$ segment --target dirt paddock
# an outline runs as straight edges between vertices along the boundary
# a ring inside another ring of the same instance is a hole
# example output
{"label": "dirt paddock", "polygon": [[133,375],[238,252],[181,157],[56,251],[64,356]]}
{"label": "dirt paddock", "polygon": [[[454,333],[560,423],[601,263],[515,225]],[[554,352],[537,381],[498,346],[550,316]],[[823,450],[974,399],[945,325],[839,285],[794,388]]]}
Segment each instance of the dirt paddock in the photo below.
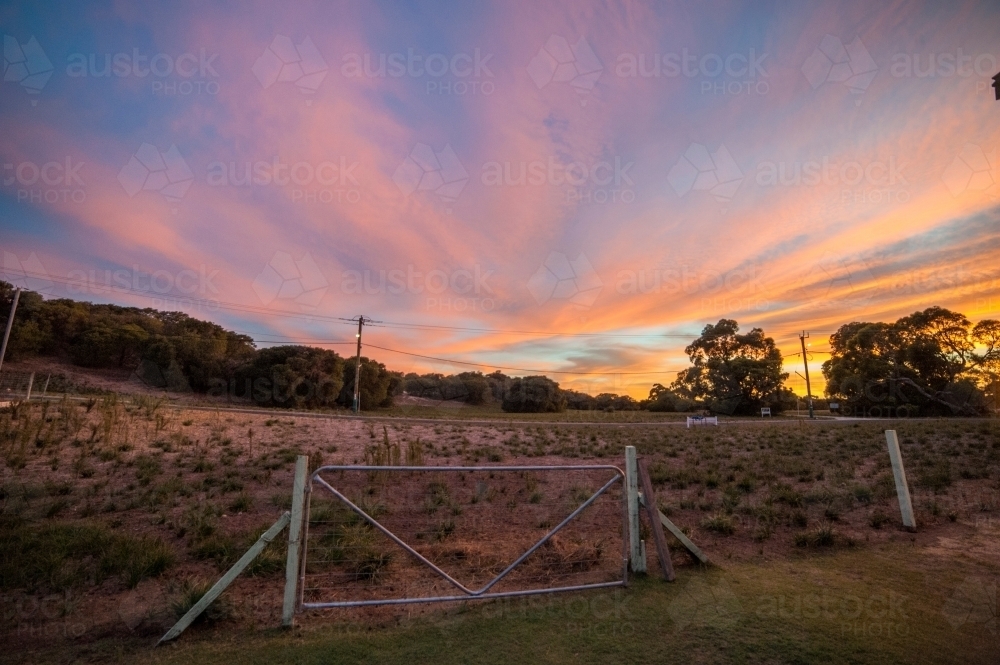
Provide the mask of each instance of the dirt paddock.
{"label": "dirt paddock", "polygon": [[[638,424],[623,426],[492,423],[375,421],[173,408],[154,396],[110,395],[86,401],[33,403],[0,411],[0,513],[4,643],[21,649],[53,642],[84,643],[115,635],[159,637],[204,586],[218,578],[289,505],[295,456],[308,454],[311,466],[373,463],[445,465],[623,464],[623,446],[635,445],[648,462],[659,506],[717,564],[803,560],[825,550],[867,548],[891,542],[919,544],[949,556],[967,556],[992,567],[1000,565],[1000,545],[994,537],[1000,516],[1000,425],[991,421],[939,420],[740,424],[692,429]],[[411,474],[388,478],[353,472],[328,474],[347,495],[465,585],[483,585],[608,479],[608,473],[498,472]],[[450,593],[453,589],[382,535],[374,533],[317,490],[313,497],[306,579],[306,600]],[[621,573],[621,489],[614,488],[496,589],[614,580]],[[195,632],[279,625],[285,549],[276,541],[229,590]],[[898,431],[914,498],[918,532],[902,531],[883,430]],[[375,627],[418,613],[447,612],[452,605],[309,611],[299,617],[303,625],[367,617]],[[697,565],[671,537],[672,559],[679,572]]]}

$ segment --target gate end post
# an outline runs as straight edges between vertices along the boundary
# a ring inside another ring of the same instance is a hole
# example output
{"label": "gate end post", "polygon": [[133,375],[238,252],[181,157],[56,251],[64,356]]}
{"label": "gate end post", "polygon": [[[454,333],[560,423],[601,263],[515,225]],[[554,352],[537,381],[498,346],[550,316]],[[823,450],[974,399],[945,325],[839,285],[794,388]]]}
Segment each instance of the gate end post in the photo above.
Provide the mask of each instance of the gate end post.
{"label": "gate end post", "polygon": [[647,568],[644,545],[640,538],[638,488],[638,469],[636,451],[635,446],[626,446],[625,451],[626,473],[626,487],[631,568],[634,573],[645,573]]}
{"label": "gate end post", "polygon": [[294,477],[288,547],[286,563],[286,578],[283,602],[282,627],[292,627],[296,607],[297,587],[299,576],[299,567],[302,526],[305,518],[304,511],[304,503],[308,472],[308,457],[301,455],[296,460]]}

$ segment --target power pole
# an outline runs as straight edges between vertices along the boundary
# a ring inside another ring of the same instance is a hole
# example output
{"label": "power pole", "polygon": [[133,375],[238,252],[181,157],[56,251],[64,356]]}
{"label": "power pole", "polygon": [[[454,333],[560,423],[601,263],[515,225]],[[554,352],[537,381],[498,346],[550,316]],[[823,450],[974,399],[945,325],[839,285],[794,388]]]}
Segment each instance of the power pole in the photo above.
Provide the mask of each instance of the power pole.
{"label": "power pole", "polygon": [[810,383],[808,365],[808,361],[806,349],[805,339],[809,337],[809,333],[803,331],[800,337],[801,346],[805,372],[805,377],[807,388],[807,402],[810,420],[815,418]]}
{"label": "power pole", "polygon": [[352,409],[354,413],[359,413],[360,409],[360,393],[359,389],[361,360],[361,342],[362,330],[365,320],[363,316],[358,316],[358,322],[357,343],[356,366],[354,388],[353,404]]}
{"label": "power pole", "polygon": [[21,291],[19,286],[15,291],[11,309],[8,318],[4,335],[0,349],[0,368],[2,368],[2,364],[4,359],[7,346],[12,327],[13,322]]}

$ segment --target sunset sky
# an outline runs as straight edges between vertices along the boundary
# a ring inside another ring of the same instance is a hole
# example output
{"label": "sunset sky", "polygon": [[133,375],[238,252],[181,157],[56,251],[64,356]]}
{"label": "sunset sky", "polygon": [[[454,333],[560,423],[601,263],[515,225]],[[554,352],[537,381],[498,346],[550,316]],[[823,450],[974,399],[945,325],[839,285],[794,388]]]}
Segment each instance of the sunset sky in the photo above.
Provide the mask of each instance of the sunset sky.
{"label": "sunset sky", "polygon": [[[395,370],[444,373],[512,367],[549,374],[567,388],[645,396],[653,382],[669,383],[688,362],[682,350],[706,324],[733,317],[744,331],[758,325],[779,342],[795,392],[805,393],[798,334],[809,330],[815,393],[829,333],[851,320],[892,320],[933,304],[955,309],[975,320],[1000,317],[1000,108],[990,84],[1000,67],[1000,3],[754,2],[750,10],[726,2],[176,3],[149,4],[72,2],[0,7],[5,73],[0,95],[0,248],[3,278],[47,295],[185,311],[252,335],[262,345],[277,342],[345,342],[327,347],[350,355],[355,332],[345,320],[360,314],[384,323],[365,330],[366,353]],[[465,366],[396,352],[482,364]]]}

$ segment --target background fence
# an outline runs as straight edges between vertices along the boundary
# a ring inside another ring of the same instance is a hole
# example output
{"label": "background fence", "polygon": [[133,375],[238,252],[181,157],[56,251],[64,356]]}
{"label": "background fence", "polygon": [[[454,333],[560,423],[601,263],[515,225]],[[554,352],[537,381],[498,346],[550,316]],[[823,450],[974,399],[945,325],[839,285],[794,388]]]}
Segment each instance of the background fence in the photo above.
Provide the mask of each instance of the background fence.
{"label": "background fence", "polygon": [[[29,386],[33,381],[32,376],[37,383],[38,377],[29,372],[15,372],[4,370],[0,375],[0,401],[5,401],[23,399],[27,396]],[[36,384],[32,388],[32,394],[36,394],[40,393],[42,387]],[[42,374],[42,380],[44,381],[46,375]]]}

